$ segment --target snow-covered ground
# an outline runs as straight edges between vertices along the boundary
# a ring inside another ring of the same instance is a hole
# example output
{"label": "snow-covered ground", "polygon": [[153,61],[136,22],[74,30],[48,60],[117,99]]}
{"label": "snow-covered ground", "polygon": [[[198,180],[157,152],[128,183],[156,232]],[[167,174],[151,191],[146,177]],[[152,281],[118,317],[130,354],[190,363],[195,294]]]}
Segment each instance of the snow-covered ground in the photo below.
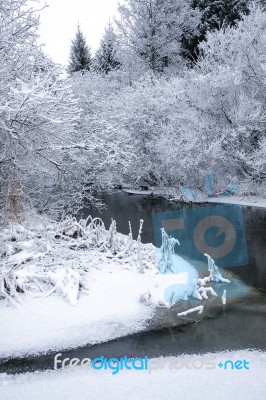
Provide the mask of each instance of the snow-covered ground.
{"label": "snow-covered ground", "polygon": [[208,201],[210,203],[215,203],[232,204],[236,204],[246,206],[248,206],[266,208],[266,200],[265,198],[261,198],[254,196],[242,197],[244,196],[226,196],[222,197],[217,197],[209,198]]}
{"label": "snow-covered ground", "polygon": [[[35,353],[52,349],[68,348],[107,341],[115,338],[142,331],[154,314],[156,301],[164,301],[164,289],[171,284],[176,283],[186,284],[187,276],[185,272],[174,275],[161,275],[150,272],[142,274],[132,268],[114,261],[102,263],[100,254],[95,250],[95,255],[91,250],[90,257],[94,256],[96,266],[91,268],[87,275],[89,294],[81,294],[76,305],[72,306],[61,296],[55,295],[47,297],[35,298],[31,295],[21,295],[22,303],[19,308],[13,307],[6,307],[4,303],[0,301],[0,313],[1,317],[0,332],[0,358]],[[149,288],[154,300],[148,306],[140,301],[141,297]],[[193,267],[180,258],[181,267],[189,269]]]}
{"label": "snow-covered ground", "polygon": [[[47,222],[30,228],[17,225],[6,228],[0,236],[2,253],[0,271],[0,358],[12,357],[103,342],[147,329],[148,322],[153,316],[157,307],[171,307],[175,302],[193,297],[200,301],[217,295],[210,286],[211,281],[224,281],[217,271],[210,272],[210,276],[200,280],[193,266],[173,252],[173,243],[164,232],[164,249],[158,262],[160,267],[172,268],[174,273],[159,273],[155,247],[150,244],[141,244],[140,236],[134,241],[131,234],[127,237],[116,232],[115,220],[107,231],[100,221],[88,221],[87,225],[81,221],[69,220],[61,224]],[[79,236],[74,240],[75,229],[79,230]]]}
{"label": "snow-covered ground", "polygon": [[43,298],[34,298],[29,295],[24,297],[19,308],[7,307],[0,303],[1,322],[0,327],[0,358],[40,352],[50,349],[70,348],[91,343],[102,342],[143,330],[148,319],[152,317],[154,308],[146,306],[139,301],[140,296],[147,288],[147,280],[141,275],[115,264],[99,265],[102,269],[93,269],[87,274],[90,281],[89,294],[81,294],[76,306],[72,306],[60,296],[56,295]]}
{"label": "snow-covered ground", "polygon": [[[0,374],[0,386],[1,400],[13,400],[17,399],[26,400],[71,400],[75,399],[82,400],[96,400],[100,399],[115,400],[126,399],[131,400],[135,399],[156,400],[174,400],[178,399],[187,400],[226,400],[255,400],[265,398],[266,384],[265,376],[266,366],[266,354],[258,351],[238,351],[232,352],[191,356],[186,355],[164,359],[166,366],[162,369],[147,371],[124,370],[115,375],[109,370],[95,370],[89,367],[85,368],[78,367],[61,370],[10,376]],[[247,360],[250,369],[235,370],[219,368],[218,363],[228,360]],[[216,365],[215,369],[192,369],[191,366],[194,359],[196,366],[202,365],[205,360],[215,360]],[[184,365],[190,366],[176,369],[169,367],[175,361],[177,366]]]}
{"label": "snow-covered ground", "polygon": [[174,201],[179,202],[179,201],[203,203],[213,203],[232,204],[236,204],[246,206],[258,207],[262,208],[266,208],[266,199],[258,196],[244,195],[231,195],[212,197],[208,197],[207,194],[196,190],[194,191],[188,188],[181,190],[174,187],[165,187],[163,188],[152,188],[153,193],[157,195],[166,196],[170,201]]}

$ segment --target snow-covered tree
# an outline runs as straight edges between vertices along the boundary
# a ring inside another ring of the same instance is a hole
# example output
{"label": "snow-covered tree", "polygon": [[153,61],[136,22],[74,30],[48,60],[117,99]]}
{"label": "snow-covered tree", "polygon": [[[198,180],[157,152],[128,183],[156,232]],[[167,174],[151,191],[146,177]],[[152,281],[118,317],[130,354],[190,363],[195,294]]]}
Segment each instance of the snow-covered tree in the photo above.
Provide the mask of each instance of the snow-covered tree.
{"label": "snow-covered tree", "polygon": [[59,69],[42,51],[37,42],[39,20],[33,5],[41,5],[37,2],[28,2],[24,0],[8,0],[0,4],[1,27],[0,34],[0,134],[0,194],[1,210],[5,216],[12,215],[19,216],[23,202],[42,206],[50,200],[58,208],[56,188],[62,187],[60,180],[66,168],[66,162],[63,166],[63,153],[56,152],[56,147],[72,135],[79,116],[79,111],[70,89],[61,78]]}
{"label": "snow-covered tree", "polygon": [[74,74],[71,78],[71,83],[74,94],[79,98],[79,105],[82,111],[79,130],[87,149],[83,156],[82,162],[87,175],[87,179],[94,183],[94,187],[102,188],[106,188],[123,181],[123,178],[136,158],[136,147],[130,131],[116,121],[114,114],[117,110],[113,105],[113,98],[119,96],[121,83],[112,77],[111,73],[107,74],[88,73],[86,74]]}
{"label": "snow-covered tree", "polygon": [[241,20],[243,16],[249,14],[249,8],[250,0],[191,0],[191,7],[200,11],[201,15],[198,34],[188,37],[184,37],[182,42],[183,54],[194,61],[198,58],[198,46],[206,37],[207,32],[218,30],[222,28],[226,28],[228,26],[234,26]]}
{"label": "snow-covered tree", "polygon": [[133,151],[137,156],[125,173],[128,181],[133,181],[142,176],[148,177],[159,185],[166,186],[175,186],[184,185],[204,191],[206,173],[211,172],[215,175],[214,193],[221,193],[233,182],[238,181],[241,192],[251,191],[262,194],[265,184],[266,160],[265,149],[265,55],[266,13],[256,6],[251,6],[250,15],[244,16],[237,26],[231,27],[208,33],[206,42],[201,45],[202,56],[193,70],[186,69],[181,77],[157,77],[153,74],[143,74],[141,79],[132,80],[131,85],[122,85],[112,77],[101,82],[102,88],[96,92],[95,88],[100,86],[99,82],[86,90],[95,96],[84,96],[83,103],[90,98],[90,107],[97,105],[97,114],[107,121],[119,132],[128,133],[134,145]]}
{"label": "snow-covered tree", "polygon": [[[81,116],[82,101],[78,101],[74,96],[70,80],[62,78],[61,69],[46,56],[37,42],[39,21],[33,8],[29,6],[26,0],[10,0],[0,3],[1,26],[0,35],[0,201],[1,217],[20,216],[23,210],[21,206],[32,207],[43,212],[63,214],[68,211],[73,212],[76,205],[83,201],[84,197],[93,200],[88,182],[99,184],[110,181],[107,176],[115,176],[118,171],[122,171],[130,155],[130,146],[124,134],[118,137],[118,131],[98,115],[88,116],[86,128],[83,128]],[[87,74],[75,74],[81,83]],[[121,137],[122,146],[118,146]]]}
{"label": "snow-covered tree", "polygon": [[120,64],[118,57],[118,41],[117,36],[111,23],[109,23],[105,30],[103,37],[101,41],[100,46],[96,53],[94,61],[94,67],[96,71],[107,74],[111,71],[119,68]]}
{"label": "snow-covered tree", "polygon": [[81,30],[80,24],[78,24],[77,31],[74,39],[72,40],[70,53],[70,57],[68,69],[69,73],[72,73],[80,71],[89,71],[91,68],[92,62],[92,58],[90,50],[86,42],[86,40]]}
{"label": "snow-covered tree", "polygon": [[[211,78],[215,89],[213,101],[216,105],[215,110],[219,109],[220,116],[224,118],[224,134],[220,135],[220,145],[224,152],[230,160],[230,164],[235,166],[237,175],[246,181],[255,182],[265,182],[265,163],[260,156],[257,163],[255,154],[260,154],[264,148],[265,134],[265,122],[266,115],[265,104],[266,100],[265,93],[265,72],[266,14],[261,7],[253,3],[250,9],[250,14],[241,20],[237,27],[228,28],[224,32],[221,30],[208,35],[206,43],[202,45],[203,56],[199,66],[202,72]],[[220,83],[217,87],[218,79]]]}
{"label": "snow-covered tree", "polygon": [[209,33],[206,42],[201,44],[202,56],[198,64],[192,71],[188,71],[182,79],[173,79],[170,86],[163,85],[164,95],[168,99],[168,103],[173,102],[172,111],[168,115],[169,121],[157,138],[149,143],[150,151],[154,153],[152,159],[156,161],[153,169],[155,174],[163,177],[173,184],[182,183],[191,187],[204,190],[204,177],[207,171],[211,171],[215,176],[215,193],[220,193],[233,181],[239,181],[239,190],[245,193],[254,193],[265,194],[266,165],[265,140],[266,101],[265,96],[265,57],[266,13],[259,7],[253,4],[248,15],[236,26]]}
{"label": "snow-covered tree", "polygon": [[247,15],[249,12],[249,6],[250,0],[192,0],[192,7],[197,8],[202,12],[201,17],[201,22],[202,28],[205,32],[219,29],[223,27],[230,26],[234,26],[242,19],[243,15]]}
{"label": "snow-covered tree", "polygon": [[125,0],[125,3],[119,5],[120,19],[116,20],[125,47],[131,48],[135,54],[135,57],[139,57],[145,62],[146,66],[154,72],[161,72],[165,68],[173,64],[178,62],[180,53],[180,44],[183,36],[189,36],[195,33],[196,27],[199,21],[197,12],[191,9],[187,1],[181,0]]}

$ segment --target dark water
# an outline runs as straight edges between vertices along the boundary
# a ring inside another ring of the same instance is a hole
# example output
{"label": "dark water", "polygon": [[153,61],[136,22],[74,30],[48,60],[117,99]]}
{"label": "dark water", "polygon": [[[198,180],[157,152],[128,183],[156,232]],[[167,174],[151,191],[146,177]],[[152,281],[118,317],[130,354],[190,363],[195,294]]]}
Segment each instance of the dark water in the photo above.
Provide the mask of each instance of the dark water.
{"label": "dark water", "polygon": [[66,351],[60,351],[38,356],[21,359],[9,360],[4,360],[0,361],[0,373],[7,373],[9,374],[31,372],[40,370],[54,369],[54,356],[58,353],[62,353],[61,360],[67,358],[77,358],[81,360],[88,358],[92,359],[103,356],[107,358],[120,358],[125,356],[134,358],[147,356],[150,358],[164,356],[173,356],[183,354],[199,354],[229,350],[255,349],[266,351],[266,319],[265,315],[266,307],[266,296],[262,296],[259,302],[257,301],[250,304],[246,301],[241,304],[229,308],[224,314],[212,315],[205,319],[197,323],[188,324],[178,328],[165,329],[158,331],[153,331],[137,334],[119,339],[114,340],[107,343],[99,344]]}
{"label": "dark water", "polygon": [[[107,206],[106,209],[99,211],[87,204],[82,211],[81,215],[84,216],[92,215],[94,217],[100,217],[108,228],[112,218],[116,220],[118,231],[125,234],[129,233],[129,220],[131,223],[134,238],[137,238],[140,218],[144,220],[142,239],[144,243],[155,243],[155,235],[152,218],[155,213],[174,211],[182,209],[186,211],[193,209],[198,209],[200,214],[203,208],[217,207],[213,204],[181,204],[177,202],[173,202],[161,197],[154,197],[138,195],[129,195],[123,191],[115,191],[112,193],[107,193],[103,192],[98,194],[98,198],[102,200]],[[246,240],[247,262],[244,266],[241,262],[236,266],[231,266],[228,264],[227,268],[248,284],[256,288],[262,288],[266,289],[266,208],[251,207],[241,206],[244,223],[244,232]],[[193,265],[197,267],[197,262],[189,257],[185,251],[183,254],[180,246],[180,255],[192,262]],[[241,261],[241,249],[240,247],[239,256]],[[198,261],[198,265],[203,264]],[[220,266],[218,261],[216,265]]]}

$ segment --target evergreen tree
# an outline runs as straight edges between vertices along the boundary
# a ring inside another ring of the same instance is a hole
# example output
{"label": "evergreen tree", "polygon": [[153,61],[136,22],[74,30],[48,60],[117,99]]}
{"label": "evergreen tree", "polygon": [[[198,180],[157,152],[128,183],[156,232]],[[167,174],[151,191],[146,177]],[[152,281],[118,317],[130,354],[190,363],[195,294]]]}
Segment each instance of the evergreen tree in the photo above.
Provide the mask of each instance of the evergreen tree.
{"label": "evergreen tree", "polygon": [[138,57],[154,72],[161,72],[164,68],[176,63],[179,57],[181,40],[183,35],[195,34],[194,29],[198,25],[199,21],[198,13],[190,7],[187,1],[183,0],[126,0],[123,5],[119,5],[118,9],[120,13],[121,19],[116,21],[123,38],[125,46],[131,49],[135,54]]}
{"label": "evergreen tree", "polygon": [[75,37],[72,41],[70,53],[70,58],[68,70],[69,73],[72,73],[80,71],[86,71],[84,70],[90,71],[92,62],[92,59],[90,49],[86,44],[86,40],[82,32],[79,23],[78,25],[76,35]]}
{"label": "evergreen tree", "polygon": [[101,72],[107,74],[111,71],[119,68],[120,64],[118,60],[117,52],[118,46],[118,42],[116,34],[111,24],[109,23],[105,30],[103,37],[100,44],[100,48],[97,50],[94,62],[96,72]]}
{"label": "evergreen tree", "polygon": [[242,15],[245,15],[249,13],[248,0],[192,0],[192,8],[198,8],[202,13],[201,20],[201,24],[204,31],[212,31],[227,26],[235,26],[239,20],[241,20]]}
{"label": "evergreen tree", "polygon": [[199,43],[205,40],[207,32],[217,30],[229,26],[231,27],[236,25],[241,20],[243,15],[249,14],[249,0],[191,0],[191,7],[194,9],[198,9],[201,13],[201,21],[199,27],[199,33],[193,37],[187,38],[184,37],[182,41],[183,53],[184,56],[194,61],[197,59],[199,53],[198,48]]}

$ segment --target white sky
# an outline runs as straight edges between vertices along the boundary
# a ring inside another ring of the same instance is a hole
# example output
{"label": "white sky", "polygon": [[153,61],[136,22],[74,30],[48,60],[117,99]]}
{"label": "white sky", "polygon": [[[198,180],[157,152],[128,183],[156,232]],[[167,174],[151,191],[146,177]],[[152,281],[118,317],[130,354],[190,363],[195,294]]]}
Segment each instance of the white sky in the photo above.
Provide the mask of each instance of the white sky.
{"label": "white sky", "polygon": [[69,55],[71,40],[74,38],[78,21],[80,22],[82,30],[86,38],[88,45],[94,50],[97,48],[107,23],[111,20],[116,13],[119,0],[45,0],[49,7],[41,12],[41,23],[40,28],[41,42],[46,44],[44,51],[55,61],[62,64],[67,64]]}

